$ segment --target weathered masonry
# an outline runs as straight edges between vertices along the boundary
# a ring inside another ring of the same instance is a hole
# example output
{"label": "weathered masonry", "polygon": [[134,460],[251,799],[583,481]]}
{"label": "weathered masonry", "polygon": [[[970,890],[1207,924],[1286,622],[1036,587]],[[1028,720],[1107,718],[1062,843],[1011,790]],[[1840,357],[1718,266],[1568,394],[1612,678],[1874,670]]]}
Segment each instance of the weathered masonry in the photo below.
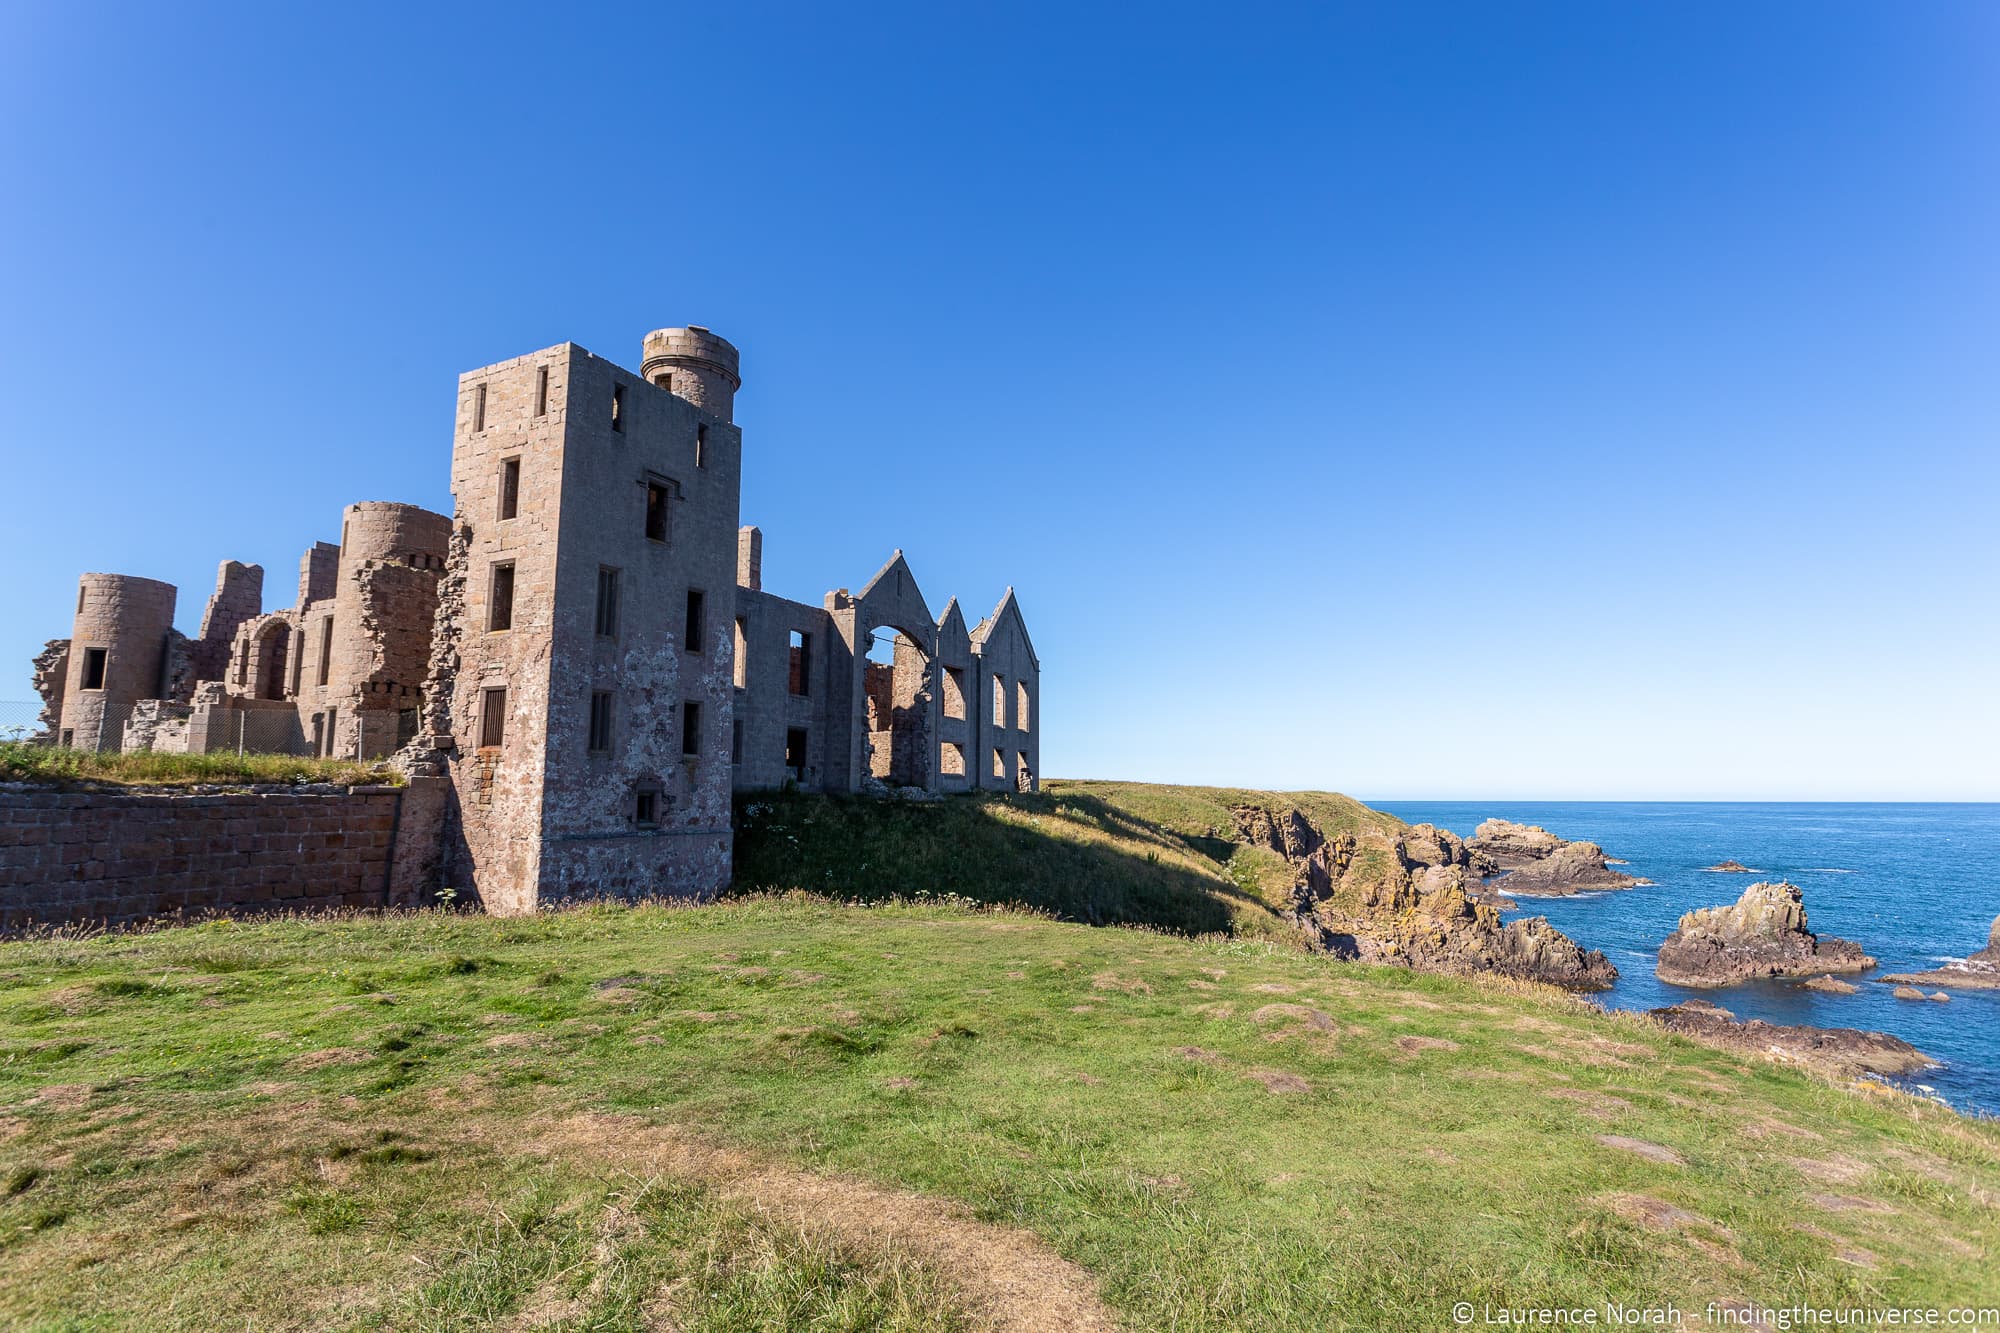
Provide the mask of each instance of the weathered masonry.
{"label": "weathered masonry", "polygon": [[762,533],[739,516],[744,439],[732,416],[740,374],[736,347],[696,325],[648,334],[636,374],[568,342],[461,376],[451,462],[452,518],[400,503],[351,505],[338,544],[317,543],[303,555],[294,604],[264,612],[261,568],[226,562],[195,639],[175,632],[173,587],[122,575],[84,575],[71,638],[51,642],[35,662],[49,741],[84,748],[283,751],[353,758],[393,754],[409,773],[444,779],[433,879],[507,913],[589,896],[712,895],[730,880],[732,792],[792,784],[811,791],[909,793],[1036,789],[1040,767],[1039,662],[1013,589],[973,625],[953,598],[934,614],[900,549],[856,592],[841,587],[810,605],[762,589]]}

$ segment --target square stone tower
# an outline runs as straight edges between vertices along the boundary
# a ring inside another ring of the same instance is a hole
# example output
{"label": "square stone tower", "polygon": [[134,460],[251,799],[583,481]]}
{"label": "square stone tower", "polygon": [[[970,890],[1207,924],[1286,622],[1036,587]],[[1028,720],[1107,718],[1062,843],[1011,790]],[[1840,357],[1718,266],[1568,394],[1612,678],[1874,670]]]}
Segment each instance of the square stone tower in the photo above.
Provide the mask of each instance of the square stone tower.
{"label": "square stone tower", "polygon": [[488,910],[515,914],[579,896],[714,895],[731,876],[732,619],[737,572],[741,437],[732,421],[737,349],[703,328],[660,330],[646,338],[644,372],[636,374],[567,343],[461,376],[452,468],[456,514],[433,661],[432,741],[445,753],[455,802],[444,869],[447,886],[475,891]]}

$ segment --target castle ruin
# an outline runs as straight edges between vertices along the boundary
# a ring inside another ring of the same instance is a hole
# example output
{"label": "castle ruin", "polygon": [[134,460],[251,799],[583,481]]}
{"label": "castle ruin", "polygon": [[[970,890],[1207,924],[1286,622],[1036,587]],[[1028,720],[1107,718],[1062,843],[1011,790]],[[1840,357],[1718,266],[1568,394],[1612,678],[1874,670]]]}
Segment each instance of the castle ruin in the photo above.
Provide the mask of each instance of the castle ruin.
{"label": "castle ruin", "polygon": [[317,542],[302,556],[294,604],[265,613],[262,568],[227,560],[194,639],[174,630],[175,587],[139,576],[84,574],[70,638],[51,642],[33,663],[47,741],[70,748],[197,752],[236,750],[395,761],[414,776],[444,781],[435,880],[506,914],[596,896],[714,895],[731,879],[732,792],[792,786],[818,792],[1034,791],[1039,778],[1039,662],[1011,587],[988,617],[969,625],[955,598],[934,615],[900,549],[856,593],[841,587],[811,606],[761,588],[762,532],[739,521],[742,433],[732,419],[739,353],[726,339],[693,325],[647,335],[639,374],[566,343],[461,375],[451,465],[452,517],[400,503],[360,502],[344,511],[339,544]]}

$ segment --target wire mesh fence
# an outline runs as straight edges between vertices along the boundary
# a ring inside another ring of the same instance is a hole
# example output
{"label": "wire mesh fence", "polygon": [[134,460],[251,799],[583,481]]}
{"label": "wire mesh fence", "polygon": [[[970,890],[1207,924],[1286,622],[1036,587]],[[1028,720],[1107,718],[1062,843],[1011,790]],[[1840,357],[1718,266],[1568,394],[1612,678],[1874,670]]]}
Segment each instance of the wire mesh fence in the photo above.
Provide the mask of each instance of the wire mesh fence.
{"label": "wire mesh fence", "polygon": [[0,741],[28,741],[70,749],[101,752],[228,753],[363,760],[384,758],[409,742],[417,732],[416,709],[343,711],[336,707],[305,713],[291,706],[254,700],[231,700],[228,706],[193,706],[155,699],[121,703],[87,698],[68,703],[56,728],[43,728],[40,702],[0,701]]}

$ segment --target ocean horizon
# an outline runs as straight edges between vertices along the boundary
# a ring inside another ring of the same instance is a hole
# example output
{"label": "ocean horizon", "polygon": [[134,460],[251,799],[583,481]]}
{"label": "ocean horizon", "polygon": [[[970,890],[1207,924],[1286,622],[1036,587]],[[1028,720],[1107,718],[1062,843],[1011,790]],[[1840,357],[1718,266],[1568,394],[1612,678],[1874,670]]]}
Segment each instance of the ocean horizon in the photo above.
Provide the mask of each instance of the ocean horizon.
{"label": "ocean horizon", "polygon": [[[1377,800],[1367,802],[1412,824],[1431,823],[1466,837],[1487,817],[1539,825],[1564,838],[1594,841],[1628,873],[1654,882],[1633,889],[1521,900],[1524,916],[1541,915],[1585,947],[1601,949],[1620,970],[1616,986],[1591,997],[1609,1009],[1645,1010],[1703,997],[1748,1020],[1884,1031],[1910,1042],[1944,1066],[1904,1082],[1969,1114],[2000,1115],[2000,992],[1950,989],[1950,1002],[1898,1000],[1877,978],[1893,973],[1926,970],[1983,948],[2000,905],[2000,802],[1554,801]],[[1800,977],[1701,990],[1662,983],[1653,973],[1657,949],[1687,910],[1736,901],[1749,883],[1786,879],[1801,888],[1810,929],[1856,942],[1880,961],[1878,969],[1849,979],[1861,988],[1851,997],[1806,990]],[[1731,858],[1753,869],[1749,874],[1713,872],[1705,868]]]}

